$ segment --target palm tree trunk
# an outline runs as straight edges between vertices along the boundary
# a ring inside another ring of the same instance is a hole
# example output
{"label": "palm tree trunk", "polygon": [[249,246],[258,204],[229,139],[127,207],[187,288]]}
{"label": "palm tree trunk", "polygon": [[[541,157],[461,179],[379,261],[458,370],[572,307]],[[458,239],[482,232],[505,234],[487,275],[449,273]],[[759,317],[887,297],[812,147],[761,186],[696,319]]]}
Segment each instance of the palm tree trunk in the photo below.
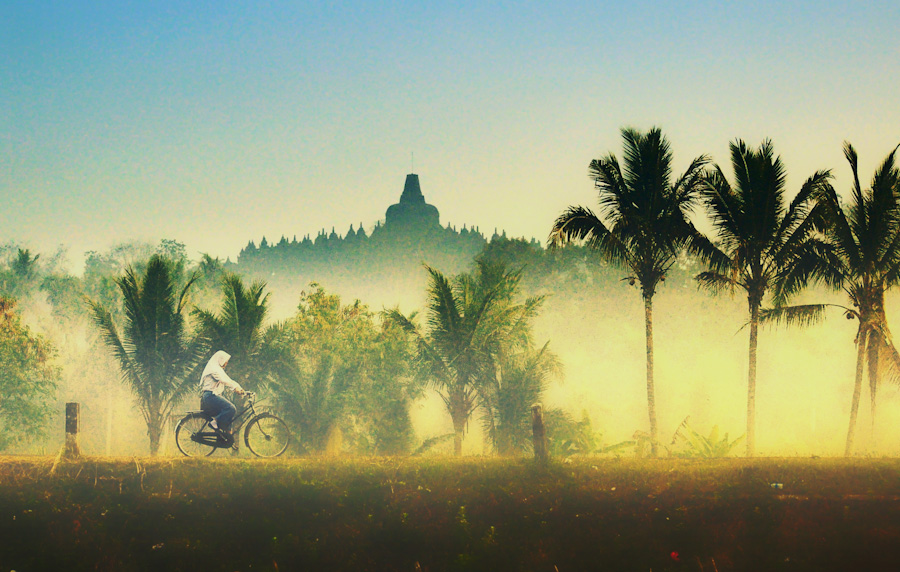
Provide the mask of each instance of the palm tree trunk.
{"label": "palm tree trunk", "polygon": [[866,342],[866,334],[861,326],[857,338],[857,359],[854,390],[851,405],[850,420],[844,454],[849,457],[851,455],[856,424],[863,376],[863,371]]}
{"label": "palm tree trunk", "polygon": [[653,344],[652,321],[652,294],[644,296],[646,340],[646,373],[648,412],[650,424],[651,454],[654,458],[658,456],[658,434],[655,404],[655,393],[653,369]]}
{"label": "palm tree trunk", "polygon": [[454,456],[462,456],[462,443],[465,426],[465,419],[461,417],[453,416],[454,436]]}
{"label": "palm tree trunk", "polygon": [[462,442],[466,425],[468,418],[468,411],[466,404],[464,389],[462,389],[465,385],[461,383],[461,387],[457,386],[449,388],[447,397],[445,403],[450,414],[454,430],[454,452],[455,456],[462,456]]}
{"label": "palm tree trunk", "polygon": [[160,444],[161,430],[161,420],[159,416],[156,416],[148,425],[148,434],[150,442],[150,455],[154,457],[158,456]]}
{"label": "palm tree trunk", "polygon": [[752,457],[755,452],[755,409],[757,365],[758,329],[760,308],[761,302],[756,300],[751,300],[750,332],[749,349],[748,382],[747,415],[747,422],[746,457]]}
{"label": "palm tree trunk", "polygon": [[147,401],[146,408],[148,413],[146,417],[148,428],[148,435],[150,443],[150,455],[154,457],[158,455],[161,437],[162,429],[161,401],[158,395],[152,393]]}
{"label": "palm tree trunk", "polygon": [[869,342],[867,345],[867,365],[869,381],[870,397],[870,436],[869,444],[870,450],[874,450],[875,446],[875,425],[876,403],[876,396],[879,379],[879,354],[881,353],[882,339],[874,330],[869,337]]}

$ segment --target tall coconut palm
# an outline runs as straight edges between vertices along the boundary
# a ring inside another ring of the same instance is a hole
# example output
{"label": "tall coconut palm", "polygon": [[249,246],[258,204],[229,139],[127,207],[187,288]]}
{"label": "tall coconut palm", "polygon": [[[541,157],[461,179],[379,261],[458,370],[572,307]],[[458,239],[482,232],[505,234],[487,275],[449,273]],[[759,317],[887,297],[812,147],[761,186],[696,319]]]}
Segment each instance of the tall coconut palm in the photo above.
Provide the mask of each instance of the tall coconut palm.
{"label": "tall coconut palm", "polygon": [[[855,378],[845,452],[848,456],[852,453],[864,370],[868,368],[871,415],[871,420],[874,428],[876,397],[883,364],[896,372],[900,358],[893,343],[884,308],[885,293],[900,282],[900,171],[895,163],[896,148],[890,152],[874,174],[870,187],[863,191],[858,174],[858,156],[851,144],[844,142],[844,154],[851,167],[853,179],[849,203],[845,208],[832,187],[828,186],[821,197],[828,223],[826,242],[799,250],[795,259],[786,270],[779,286],[779,298],[783,298],[797,291],[810,280],[821,280],[833,288],[842,290],[848,295],[852,308],[844,308],[847,317],[859,321],[855,340],[857,351]],[[792,308],[775,309],[766,317],[789,322],[816,320],[822,318],[826,303]]]}
{"label": "tall coconut palm", "polygon": [[572,242],[581,242],[598,251],[601,257],[631,270],[630,284],[639,283],[644,305],[646,344],[646,380],[652,456],[658,455],[658,436],[654,381],[652,299],[683,246],[698,251],[707,246],[688,220],[688,215],[697,202],[704,168],[708,161],[706,155],[695,158],[681,177],[672,182],[672,155],[669,144],[657,127],[644,134],[632,129],[623,129],[624,149],[624,170],[613,153],[591,162],[589,172],[599,193],[600,216],[581,206],[571,207],[556,220],[549,237],[551,245],[559,246]]}
{"label": "tall coconut palm", "polygon": [[89,301],[95,322],[99,328],[104,341],[111,349],[119,365],[124,380],[131,386],[147,424],[151,456],[157,454],[165,421],[175,405],[195,386],[188,377],[203,357],[206,348],[204,341],[189,336],[185,323],[186,296],[194,280],[192,276],[176,294],[177,285],[170,263],[158,254],[150,258],[143,276],[138,276],[131,266],[126,269],[124,275],[115,281],[123,297],[124,316],[121,336],[110,311],[97,302]]}
{"label": "tall coconut palm", "polygon": [[818,171],[805,182],[798,194],[788,207],[785,196],[785,169],[780,157],[775,157],[772,142],[766,139],[757,150],[750,149],[741,139],[730,144],[731,159],[735,182],[732,187],[718,164],[706,178],[703,194],[708,213],[712,221],[717,241],[711,270],[698,274],[697,279],[701,286],[716,291],[742,289],[747,293],[749,316],[749,354],[747,408],[746,455],[751,457],[755,451],[755,432],[758,331],[762,302],[773,287],[779,274],[801,248],[805,248],[822,221],[815,199],[827,186],[831,175],[826,171]]}
{"label": "tall coconut palm", "polygon": [[528,325],[542,303],[542,297],[529,298],[521,304],[514,301],[521,273],[507,271],[502,263],[492,263],[478,260],[474,274],[461,274],[451,280],[436,269],[426,266],[430,279],[427,297],[427,329],[424,334],[406,317],[396,310],[389,311],[385,317],[401,326],[416,339],[418,347],[418,361],[421,376],[436,389],[444,402],[454,427],[454,449],[456,455],[462,455],[462,441],[469,418],[479,404],[479,397],[487,380],[493,375],[497,357],[502,345],[529,336]]}

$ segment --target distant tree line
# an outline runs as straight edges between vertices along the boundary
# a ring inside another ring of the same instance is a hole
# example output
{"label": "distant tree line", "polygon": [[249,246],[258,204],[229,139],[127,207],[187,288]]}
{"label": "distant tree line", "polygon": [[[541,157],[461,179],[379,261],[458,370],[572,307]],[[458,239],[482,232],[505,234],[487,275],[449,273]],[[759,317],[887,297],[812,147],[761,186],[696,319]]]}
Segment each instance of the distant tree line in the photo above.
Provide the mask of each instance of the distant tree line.
{"label": "distant tree line", "polygon": [[235,268],[243,273],[273,276],[295,276],[300,273],[313,273],[324,270],[330,274],[369,275],[394,272],[399,265],[418,265],[423,259],[442,268],[465,269],[483,248],[486,242],[484,235],[475,227],[469,229],[464,226],[459,232],[452,226],[429,228],[392,228],[378,223],[368,236],[361,224],[356,231],[352,226],[343,237],[333,230],[327,234],[324,229],[312,240],[308,235],[299,241],[296,237],[290,240],[283,236],[279,241],[270,243],[264,236],[258,246],[252,241],[240,252]]}
{"label": "distant tree line", "polygon": [[[183,244],[166,239],[157,246],[127,243],[105,253],[89,252],[81,279],[39,262],[39,257],[21,249],[8,258],[7,269],[0,275],[4,291],[26,300],[47,299],[55,323],[68,324],[66,332],[87,331],[89,347],[66,361],[92,360],[99,354],[109,355],[143,419],[152,455],[160,452],[169,418],[196,399],[200,370],[214,351],[221,348],[233,355],[228,371],[246,388],[261,392],[300,434],[297,452],[313,453],[339,449],[368,454],[403,454],[440,443],[443,438],[417,444],[409,414],[410,405],[430,386],[444,392],[452,386],[430,377],[421,343],[438,333],[420,327],[415,316],[404,317],[396,310],[375,313],[359,300],[348,304],[316,283],[302,292],[294,315],[279,323],[269,320],[267,285],[262,280],[248,280],[230,270],[235,268],[207,254],[190,264]],[[528,409],[559,368],[546,344],[535,347],[531,341],[531,321],[540,306],[540,297],[517,302],[523,270],[508,270],[498,257],[486,252],[475,273],[445,276],[434,268],[429,271],[444,284],[467,284],[457,302],[484,306],[475,322],[467,325],[478,338],[470,341],[469,358],[475,375],[461,385],[471,394],[461,422],[457,408],[448,408],[459,441],[473,411],[480,408],[492,449],[505,455],[525,451],[530,447]],[[36,436],[47,427],[57,371],[48,384],[36,377],[31,380],[42,409],[31,416]],[[526,256],[545,252],[538,245],[497,235],[492,243]],[[559,433],[578,430],[579,425],[558,411]],[[49,367],[53,349],[45,339],[45,355],[40,363]],[[427,292],[432,307],[438,291],[432,288]],[[513,311],[527,310],[514,321]]]}

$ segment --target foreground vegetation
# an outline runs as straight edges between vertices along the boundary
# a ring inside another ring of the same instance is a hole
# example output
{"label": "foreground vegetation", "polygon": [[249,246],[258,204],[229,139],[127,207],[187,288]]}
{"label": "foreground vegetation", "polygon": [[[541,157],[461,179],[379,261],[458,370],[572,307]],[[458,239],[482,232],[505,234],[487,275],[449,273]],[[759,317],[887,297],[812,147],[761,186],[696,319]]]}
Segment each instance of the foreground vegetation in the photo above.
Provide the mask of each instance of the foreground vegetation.
{"label": "foreground vegetation", "polygon": [[900,459],[814,459],[629,460],[589,458],[553,463],[542,469],[529,460],[425,458],[291,459],[277,461],[95,458],[57,463],[50,457],[3,457],[0,466],[0,569],[31,570],[479,570],[782,570],[887,569],[900,553]]}

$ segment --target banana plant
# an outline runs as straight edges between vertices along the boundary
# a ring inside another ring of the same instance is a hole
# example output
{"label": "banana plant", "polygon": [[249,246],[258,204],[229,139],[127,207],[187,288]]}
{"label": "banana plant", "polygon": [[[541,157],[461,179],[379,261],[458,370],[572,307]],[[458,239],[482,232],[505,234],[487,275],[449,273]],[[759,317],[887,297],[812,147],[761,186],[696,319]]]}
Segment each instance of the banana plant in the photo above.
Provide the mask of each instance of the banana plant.
{"label": "banana plant", "polygon": [[734,448],[745,439],[744,434],[734,440],[730,440],[727,432],[720,438],[718,425],[713,426],[708,436],[698,433],[689,424],[689,417],[686,417],[675,432],[669,451],[670,456],[692,458],[716,458],[728,456]]}

